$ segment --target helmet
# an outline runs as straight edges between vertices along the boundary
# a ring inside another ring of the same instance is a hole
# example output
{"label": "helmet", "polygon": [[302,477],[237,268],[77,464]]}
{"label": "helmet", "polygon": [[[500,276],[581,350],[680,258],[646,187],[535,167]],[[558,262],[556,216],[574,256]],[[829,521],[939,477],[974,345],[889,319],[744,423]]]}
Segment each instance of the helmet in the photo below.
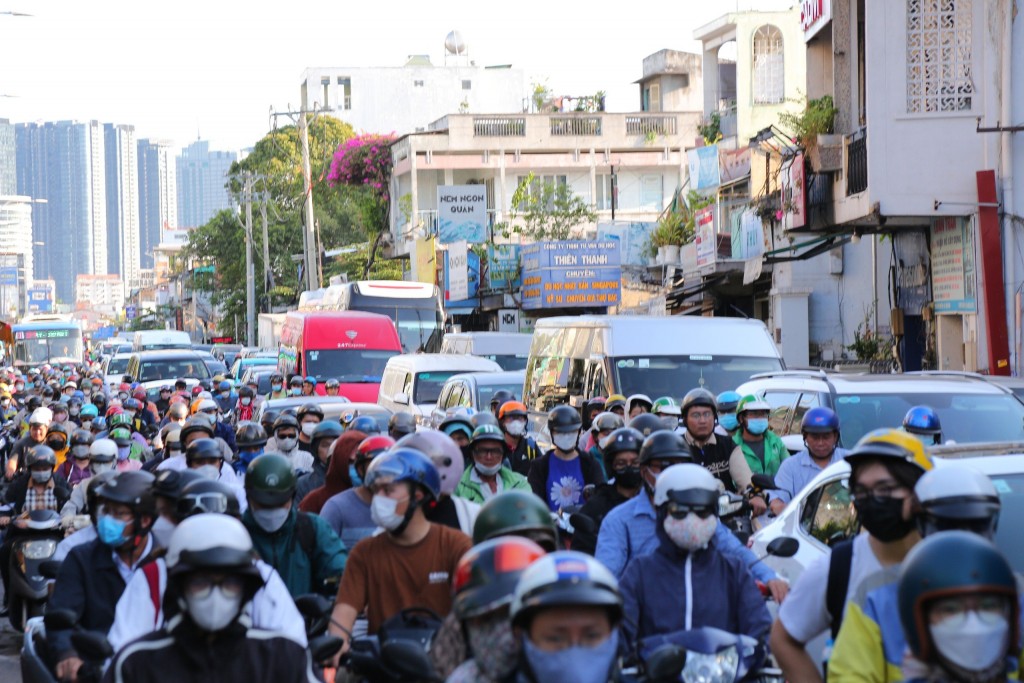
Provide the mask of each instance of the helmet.
{"label": "helmet", "polygon": [[484,424],[490,424],[495,426],[499,426],[498,418],[492,413],[485,411],[476,411],[470,418],[472,428],[474,429]]}
{"label": "helmet", "polygon": [[767,402],[753,395],[744,396],[738,403],[736,411],[737,415],[741,415],[745,412],[750,411],[770,411],[771,407]]}
{"label": "helmet", "polygon": [[132,423],[132,418],[127,413],[121,412],[110,417],[108,423],[111,429],[122,427],[129,429],[131,429]]}
{"label": "helmet", "polygon": [[165,556],[169,582],[180,593],[182,589],[179,584],[188,573],[203,570],[242,577],[244,585],[242,604],[247,603],[264,583],[254,562],[253,545],[249,533],[240,521],[224,514],[197,514],[181,522],[172,533]]}
{"label": "helmet", "polygon": [[635,429],[630,427],[620,427],[614,431],[602,442],[601,447],[602,452],[606,459],[611,457],[613,460],[615,454],[626,451],[630,451],[639,453],[642,447],[644,440],[643,435]]}
{"label": "helmet", "polygon": [[28,400],[26,404],[26,409],[30,414],[34,414],[35,411],[42,406],[42,398],[36,395],[32,395]]}
{"label": "helmet", "polygon": [[272,372],[268,380],[272,383],[279,382],[283,384],[284,378],[282,374],[278,372]]}
{"label": "helmet", "polygon": [[320,441],[327,439],[333,440],[338,438],[345,430],[339,422],[332,420],[324,420],[316,425],[311,436],[311,443],[317,448]]}
{"label": "helmet", "polygon": [[857,464],[867,459],[875,459],[909,465],[911,470],[906,474],[913,480],[906,483],[912,486],[922,474],[932,469],[933,464],[920,441],[906,432],[896,429],[885,428],[874,430],[865,435],[845,458],[852,468],[856,468]]}
{"label": "helmet", "polygon": [[524,418],[528,417],[528,411],[526,405],[519,401],[511,400],[502,404],[498,412],[499,421],[503,421],[506,417],[519,417]]}
{"label": "helmet", "polygon": [[939,443],[941,440],[941,424],[938,416],[933,409],[928,406],[922,405],[911,407],[904,417],[902,425],[904,430],[910,433],[930,436],[934,437],[934,443]]}
{"label": "helmet", "polygon": [[70,443],[71,447],[78,446],[90,446],[93,441],[93,436],[90,431],[83,429],[75,429],[71,436]]}
{"label": "helmet", "polygon": [[628,426],[640,432],[645,438],[658,431],[668,431],[668,428],[662,420],[653,414],[645,413],[636,416],[628,422]]}
{"label": "helmet", "polygon": [[316,377],[311,375],[308,375],[303,378],[302,382],[305,384],[306,383],[313,385],[314,387],[317,385],[318,381]]}
{"label": "helmet", "polygon": [[452,494],[457,486],[461,477],[465,470],[465,464],[462,452],[451,438],[438,431],[422,431],[408,435],[399,440],[395,445],[400,448],[410,448],[426,455],[432,462],[437,470],[440,477],[440,489],[442,494]]}
{"label": "helmet", "polygon": [[230,381],[225,379],[220,381],[217,385],[217,389],[222,392],[225,391],[229,391],[232,389],[232,385]]}
{"label": "helmet", "polygon": [[438,471],[429,457],[420,451],[409,447],[399,447],[396,443],[396,447],[380,455],[371,462],[365,477],[365,484],[371,488],[377,480],[387,477],[394,482],[406,481],[421,488],[427,493],[429,498],[436,500],[440,496],[441,479]]}
{"label": "helmet", "polygon": [[696,406],[703,406],[711,409],[716,419],[718,415],[718,402],[712,393],[706,389],[702,388],[696,388],[690,390],[683,398],[681,406],[681,416],[685,420],[690,408]]}
{"label": "helmet", "polygon": [[179,420],[187,417],[188,413],[187,406],[183,403],[177,402],[170,405],[167,412],[169,418],[173,420]]}
{"label": "helmet", "polygon": [[176,501],[180,496],[183,488],[194,481],[205,479],[203,475],[194,470],[186,469],[182,470],[166,469],[157,471],[153,487],[154,495]]}
{"label": "helmet", "polygon": [[39,407],[30,414],[29,421],[29,425],[39,425],[48,426],[53,420],[53,414],[50,409],[43,407]]}
{"label": "helmet", "polygon": [[606,399],[605,406],[605,411],[611,412],[615,408],[619,408],[625,410],[626,402],[625,396],[618,394],[612,394]]}
{"label": "helmet", "polygon": [[324,383],[326,389],[337,389],[340,387],[340,383],[338,379],[334,378],[328,378]]}
{"label": "helmet", "polygon": [[660,473],[655,484],[654,501],[655,508],[670,502],[694,506],[711,507],[717,516],[718,500],[720,492],[719,481],[703,466],[691,463],[671,465]]}
{"label": "helmet", "polygon": [[683,436],[672,431],[662,430],[653,433],[645,439],[641,448],[639,462],[644,464],[654,460],[680,460],[691,463],[693,459],[690,449]]}
{"label": "helmet", "polygon": [[289,387],[301,387],[303,380],[302,376],[298,375],[293,375],[289,380]]}
{"label": "helmet", "polygon": [[549,551],[557,549],[558,533],[547,504],[532,492],[519,490],[507,490],[492,497],[483,504],[474,523],[473,530],[473,541],[476,546],[487,540],[502,536],[523,536],[531,539]]}
{"label": "helmet", "polygon": [[253,422],[243,422],[238,427],[236,431],[236,443],[239,448],[250,449],[254,449],[262,447],[267,444],[268,438],[263,428],[260,424]]}
{"label": "helmet", "polygon": [[499,389],[492,394],[490,401],[492,411],[499,411],[505,402],[515,400],[515,396],[511,391],[503,389]]}
{"label": "helmet", "polygon": [[459,560],[453,581],[453,610],[457,618],[464,620],[485,615],[507,606],[511,603],[516,584],[525,569],[545,554],[545,550],[532,541],[522,537],[508,536],[493,539],[473,547]]}
{"label": "helmet", "polygon": [[681,411],[680,406],[673,398],[665,396],[657,399],[652,403],[651,412],[657,415],[661,414],[673,416],[681,416]]}
{"label": "helmet", "polygon": [[197,460],[201,460],[222,459],[223,454],[219,443],[213,439],[207,438],[201,438],[194,441],[187,447],[185,455],[186,462],[190,465]]}
{"label": "helmet", "polygon": [[[165,427],[166,431],[163,437],[163,442],[165,450],[169,452],[173,451],[179,453],[183,450],[183,447],[180,440],[180,428],[179,428],[171,423]],[[168,427],[174,427],[169,429]]]}
{"label": "helmet", "polygon": [[298,420],[294,415],[286,413],[281,413],[276,419],[273,424],[273,432],[276,434],[282,427],[289,427],[298,430],[299,428],[299,424]]}
{"label": "helmet", "polygon": [[624,421],[622,417],[614,413],[606,412],[602,412],[594,418],[591,427],[591,431],[595,433],[616,431],[624,426]]}
{"label": "helmet", "polygon": [[215,513],[240,518],[241,512],[235,489],[223,482],[204,477],[190,482],[183,486],[177,500],[175,516],[180,520],[202,513]]}
{"label": "helmet", "polygon": [[388,425],[388,432],[393,438],[399,439],[416,431],[416,423],[415,418],[411,413],[405,412],[399,412],[394,414],[389,418]]}
{"label": "helmet", "polygon": [[472,435],[471,442],[474,445],[479,442],[488,441],[504,442],[504,435],[501,429],[492,425],[482,425],[474,430]]}
{"label": "helmet", "polygon": [[461,431],[465,433],[467,437],[471,437],[474,430],[472,424],[471,418],[463,414],[456,412],[446,417],[440,424],[438,428],[439,430],[449,436],[457,431]]}
{"label": "helmet", "polygon": [[589,412],[596,408],[600,408],[603,413],[607,399],[603,396],[594,396],[587,401],[585,405],[587,412]]}
{"label": "helmet", "polygon": [[549,412],[547,421],[548,431],[553,434],[555,433],[574,432],[580,430],[582,426],[582,419],[577,410],[571,406],[565,405],[561,405],[556,407]]}
{"label": "helmet", "polygon": [[80,415],[82,419],[89,418],[94,418],[98,416],[99,412],[97,406],[91,403],[83,404]]}
{"label": "helmet", "polygon": [[145,515],[155,518],[156,514],[155,498],[153,494],[154,474],[141,470],[120,472],[116,477],[101,486],[96,492],[97,497],[132,507],[137,517]]}
{"label": "helmet", "polygon": [[95,525],[96,519],[98,507],[97,500],[97,492],[102,486],[115,478],[120,473],[115,470],[111,469],[106,471],[93,475],[80,484],[85,487],[86,503],[86,509],[92,518]]}
{"label": "helmet", "polygon": [[277,418],[280,414],[279,411],[274,410],[267,410],[260,416],[260,423],[267,434],[272,434],[274,430],[274,424]]}
{"label": "helmet", "polygon": [[25,458],[25,466],[28,470],[37,465],[47,465],[52,469],[56,467],[56,456],[53,449],[45,445],[40,444],[29,449]]}
{"label": "helmet", "polygon": [[940,660],[929,628],[928,609],[935,600],[950,597],[982,594],[1005,596],[1010,611],[1008,621],[1010,630],[1005,656],[1017,651],[1020,635],[1020,609],[1017,585],[1013,570],[1005,558],[990,541],[970,532],[954,530],[928,537],[914,546],[903,561],[898,582],[898,602],[900,618],[910,651],[920,662],[933,663]]}
{"label": "helmet", "polygon": [[56,435],[63,438],[65,447],[66,446],[70,436],[70,432],[67,426],[62,423],[54,423],[49,426],[46,436],[48,440],[50,436]]}
{"label": "helmet", "polygon": [[219,408],[215,401],[210,398],[204,398],[199,400],[196,406],[196,412],[206,412],[215,413],[219,411]]}
{"label": "helmet", "polygon": [[108,438],[112,440],[118,447],[126,447],[132,444],[132,438],[130,430],[124,427],[110,428],[108,434]]}
{"label": "helmet", "polygon": [[126,410],[139,412],[142,408],[142,403],[138,399],[134,398],[129,398],[124,401],[123,407]]}
{"label": "helmet", "polygon": [[600,562],[591,556],[575,551],[558,551],[540,558],[524,571],[516,586],[510,610],[510,616],[515,627],[526,627],[536,610],[548,607],[598,606],[606,607],[614,625],[622,618],[622,601],[614,575]]}
{"label": "helmet", "polygon": [[916,517],[922,537],[934,532],[957,528],[973,531],[991,539],[995,532],[1000,510],[1000,500],[995,486],[988,477],[965,463],[953,462],[945,466],[936,468],[924,474],[915,485],[915,495],[923,511]]}
{"label": "helmet", "polygon": [[647,395],[643,394],[634,394],[628,397],[626,404],[629,410],[633,409],[635,403],[641,403],[650,411],[653,403]]}
{"label": "helmet", "polygon": [[360,442],[356,448],[353,463],[358,464],[371,460],[377,455],[395,445],[395,440],[386,435],[375,435],[367,438]]}
{"label": "helmet", "polygon": [[214,429],[204,417],[193,416],[186,421],[185,425],[181,428],[181,432],[179,436],[180,440],[184,443],[189,435],[198,432],[202,434],[205,438],[213,438],[215,434]]}
{"label": "helmet", "polygon": [[839,434],[839,420],[837,415],[831,408],[820,406],[811,409],[804,413],[801,423],[801,434],[812,433],[822,434],[833,433]]}
{"label": "helmet", "polygon": [[345,430],[351,430],[363,432],[368,435],[377,434],[382,434],[383,432],[377,420],[373,417],[369,415],[358,415],[345,427]]}
{"label": "helmet", "polygon": [[113,462],[117,455],[118,448],[116,443],[109,439],[97,439],[90,445],[90,458],[93,462],[102,463]]}
{"label": "helmet", "polygon": [[300,422],[308,415],[312,415],[317,417],[322,421],[324,418],[324,411],[317,403],[306,403],[299,408],[297,412],[297,417]]}
{"label": "helmet", "polygon": [[250,463],[245,474],[245,488],[247,499],[262,506],[271,507],[280,507],[293,498],[296,484],[296,477],[292,469],[290,461],[284,456],[272,453],[259,456]]}

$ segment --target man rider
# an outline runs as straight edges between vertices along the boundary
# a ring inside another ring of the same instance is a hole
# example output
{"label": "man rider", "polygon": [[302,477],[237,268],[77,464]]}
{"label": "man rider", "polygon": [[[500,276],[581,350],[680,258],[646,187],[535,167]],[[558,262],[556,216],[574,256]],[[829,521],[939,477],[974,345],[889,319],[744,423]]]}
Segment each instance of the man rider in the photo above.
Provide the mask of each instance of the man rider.
{"label": "man rider", "polygon": [[324,413],[321,407],[315,403],[307,403],[300,407],[297,413],[297,418],[299,422],[299,448],[312,454],[316,458],[316,451],[313,445],[313,440],[312,435],[318,424],[324,420]]}
{"label": "man rider", "polygon": [[840,436],[840,426],[838,417],[834,411],[827,407],[820,406],[808,410],[804,415],[801,422],[801,432],[805,446],[804,450],[784,460],[774,478],[776,488],[770,492],[771,501],[770,506],[773,513],[778,516],[793,498],[810,483],[812,479],[828,466],[843,459],[849,454],[848,450],[838,447]]}
{"label": "man rider", "polygon": [[[586,528],[576,525],[570,548],[593,555],[596,549],[597,537],[601,525],[604,519],[611,510],[636,496],[642,488],[642,481],[639,463],[639,454],[644,438],[637,430],[627,427],[622,427],[614,431],[603,440],[602,450],[606,472],[610,474],[611,478],[608,483],[600,485],[579,511],[580,516],[585,517],[593,522],[593,528]],[[622,420],[612,413],[607,413],[620,420]]]}
{"label": "man rider", "polygon": [[295,493],[297,502],[301,502],[309,493],[325,484],[333,442],[341,436],[344,430],[339,422],[332,420],[312,423],[306,421],[306,425],[313,424],[314,429],[310,431],[310,450],[314,457],[312,469],[308,472],[298,477]]}
{"label": "man rider", "polygon": [[[718,408],[716,399],[707,389],[696,388],[686,394],[681,407],[682,423],[686,430],[684,436],[696,463],[704,467],[723,484],[725,490],[733,492],[744,492],[749,485],[752,474],[742,452],[731,440],[716,434],[715,429],[718,419]],[[764,497],[756,497],[750,501],[756,515],[765,510]]]}
{"label": "man rider", "polygon": [[29,415],[28,422],[28,431],[26,435],[14,443],[7,462],[5,475],[8,480],[12,479],[19,470],[19,461],[28,449],[43,444],[53,416],[52,412],[47,408],[38,408]]}
{"label": "man rider", "polygon": [[268,453],[279,453],[288,459],[295,473],[303,473],[311,471],[314,465],[314,456],[310,453],[299,448],[299,424],[296,416],[286,413],[281,413],[273,423],[273,437],[268,442],[264,450]]}
{"label": "man rider", "polygon": [[774,477],[782,463],[789,455],[788,450],[781,438],[772,431],[769,426],[770,404],[752,395],[748,395],[739,402],[737,409],[739,427],[733,441],[743,452],[752,473],[770,475]]}
{"label": "man rider", "polygon": [[481,504],[492,497],[506,490],[530,490],[530,486],[525,477],[513,471],[504,465],[504,437],[500,429],[491,425],[482,425],[473,432],[471,444],[472,466],[465,470],[454,492],[456,496]]}
{"label": "man rider", "polygon": [[285,398],[289,395],[284,384],[284,376],[280,373],[276,372],[271,374],[270,379],[271,390],[266,397],[269,400]]}

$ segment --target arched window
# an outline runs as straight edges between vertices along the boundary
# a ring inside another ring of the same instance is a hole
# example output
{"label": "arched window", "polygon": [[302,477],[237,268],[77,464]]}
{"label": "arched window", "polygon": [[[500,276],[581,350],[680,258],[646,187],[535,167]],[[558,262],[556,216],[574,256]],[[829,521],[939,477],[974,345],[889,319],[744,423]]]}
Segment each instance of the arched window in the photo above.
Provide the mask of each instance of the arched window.
{"label": "arched window", "polygon": [[752,85],[754,104],[778,104],[784,101],[784,57],[783,40],[781,32],[776,26],[766,25],[757,29],[753,37]]}

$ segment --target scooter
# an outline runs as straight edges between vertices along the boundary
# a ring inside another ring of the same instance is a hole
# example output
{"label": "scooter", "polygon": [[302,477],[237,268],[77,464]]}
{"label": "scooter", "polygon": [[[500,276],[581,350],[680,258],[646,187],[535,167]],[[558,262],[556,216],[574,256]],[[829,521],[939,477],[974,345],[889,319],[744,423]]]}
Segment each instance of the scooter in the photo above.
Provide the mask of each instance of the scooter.
{"label": "scooter", "polygon": [[72,630],[71,639],[76,651],[85,662],[78,673],[79,683],[97,683],[102,679],[103,663],[114,654],[103,633],[86,631],[77,626],[77,618],[71,610],[54,610],[47,613],[45,617],[38,616],[30,618],[26,624],[20,658],[23,683],[59,683],[55,674],[56,658],[55,653],[50,652],[46,636],[47,630]]}
{"label": "scooter", "polygon": [[9,571],[9,594],[8,598],[9,616],[12,627],[21,630],[30,618],[42,615],[49,596],[48,579],[41,570],[41,565],[51,559],[64,535],[59,514],[52,510],[32,510],[27,516],[13,520],[8,530],[12,541]]}
{"label": "scooter", "polygon": [[438,676],[434,673],[427,654],[431,640],[441,624],[441,618],[432,610],[425,608],[410,608],[387,620],[380,628],[377,635],[353,639],[350,649],[345,658],[346,667],[360,680],[387,683],[416,683],[439,680]]}

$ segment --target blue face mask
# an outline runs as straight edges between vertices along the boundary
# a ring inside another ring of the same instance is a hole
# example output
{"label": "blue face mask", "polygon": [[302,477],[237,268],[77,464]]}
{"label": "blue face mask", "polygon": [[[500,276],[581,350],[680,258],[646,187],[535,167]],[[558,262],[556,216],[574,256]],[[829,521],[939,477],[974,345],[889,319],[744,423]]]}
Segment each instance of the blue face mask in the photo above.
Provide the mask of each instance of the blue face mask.
{"label": "blue face mask", "polygon": [[127,446],[123,447],[118,447],[118,452],[117,456],[119,461],[123,461],[127,460],[130,454],[131,450],[131,446]]}
{"label": "blue face mask", "polygon": [[354,464],[349,464],[349,474],[353,487],[361,486],[363,482],[362,477],[358,473]]}
{"label": "blue face mask", "polygon": [[257,457],[263,454],[263,449],[253,451],[239,451],[239,460],[247,466]]}
{"label": "blue face mask", "polygon": [[127,525],[126,521],[120,520],[110,515],[103,514],[99,516],[97,524],[97,533],[100,540],[105,545],[116,548],[124,544],[128,539],[124,538],[124,531]]}
{"label": "blue face mask", "polygon": [[724,413],[719,416],[719,423],[726,431],[734,431],[738,426],[738,421],[736,415],[733,413]]}
{"label": "blue face mask", "polygon": [[290,389],[290,394],[293,396],[297,396],[301,395],[301,388],[297,387],[295,387]]}
{"label": "blue face mask", "polygon": [[617,655],[619,638],[617,631],[613,631],[609,638],[595,647],[576,646],[553,652],[542,651],[531,643],[528,638],[523,637],[523,651],[537,681],[546,681],[570,680],[580,683],[604,683],[608,680],[610,671]]}
{"label": "blue face mask", "polygon": [[749,433],[756,435],[760,435],[764,433],[768,430],[769,422],[767,418],[758,418],[754,419],[748,419],[746,428]]}

